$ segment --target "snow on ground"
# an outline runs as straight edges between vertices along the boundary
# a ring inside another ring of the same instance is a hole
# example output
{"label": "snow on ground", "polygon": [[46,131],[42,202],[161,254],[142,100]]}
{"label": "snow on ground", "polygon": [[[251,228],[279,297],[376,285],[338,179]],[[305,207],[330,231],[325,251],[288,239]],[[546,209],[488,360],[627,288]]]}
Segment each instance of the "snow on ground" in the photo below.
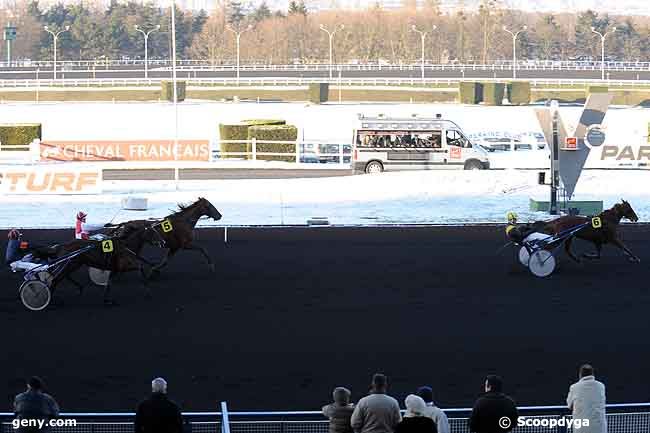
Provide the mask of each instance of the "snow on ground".
{"label": "snow on ground", "polygon": [[[322,178],[194,181],[182,181],[177,191],[172,182],[130,181],[105,182],[103,196],[3,196],[0,211],[0,227],[44,228],[49,227],[72,227],[76,211],[83,210],[90,214],[89,223],[100,224],[139,218],[162,217],[170,213],[178,203],[189,203],[201,195],[207,198],[223,213],[223,219],[217,223],[202,220],[201,225],[261,225],[304,224],[310,217],[328,217],[331,224],[457,224],[487,222],[503,222],[507,211],[516,210],[524,220],[546,218],[546,214],[535,214],[528,211],[530,198],[548,199],[548,187],[537,185],[537,172],[512,170],[494,171],[447,171],[441,170],[388,173],[347,177]],[[576,192],[576,200],[603,200],[608,208],[623,197],[631,202],[641,221],[650,222],[650,173],[646,171],[592,171],[584,172]],[[120,210],[121,200],[130,195],[149,198],[150,210],[143,212]]]}

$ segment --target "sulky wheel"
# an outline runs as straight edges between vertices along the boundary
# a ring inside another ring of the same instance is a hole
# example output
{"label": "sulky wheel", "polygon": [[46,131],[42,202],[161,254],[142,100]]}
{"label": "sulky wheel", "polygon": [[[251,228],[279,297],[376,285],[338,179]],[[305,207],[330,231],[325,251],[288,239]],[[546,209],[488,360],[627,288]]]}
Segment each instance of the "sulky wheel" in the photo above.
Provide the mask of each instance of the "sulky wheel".
{"label": "sulky wheel", "polygon": [[552,274],[555,269],[556,265],[556,260],[552,253],[547,250],[541,249],[532,253],[529,261],[528,266],[530,270],[535,276],[540,277],[546,277]]}
{"label": "sulky wheel", "polygon": [[43,282],[38,280],[31,280],[23,283],[20,287],[19,291],[21,300],[25,307],[33,311],[39,311],[45,309],[49,304],[51,300],[51,292],[49,286]]}
{"label": "sulky wheel", "polygon": [[526,247],[523,246],[519,249],[518,253],[518,257],[519,261],[523,266],[528,267],[529,263],[530,255]]}

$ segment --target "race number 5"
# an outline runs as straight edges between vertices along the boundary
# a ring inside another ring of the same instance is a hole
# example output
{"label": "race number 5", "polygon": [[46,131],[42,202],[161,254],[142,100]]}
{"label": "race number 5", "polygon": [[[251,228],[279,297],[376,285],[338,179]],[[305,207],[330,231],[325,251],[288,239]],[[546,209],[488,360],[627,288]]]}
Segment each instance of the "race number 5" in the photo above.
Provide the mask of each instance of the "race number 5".
{"label": "race number 5", "polygon": [[163,232],[166,233],[170,232],[174,229],[173,228],[171,221],[167,219],[168,220],[164,220],[161,225],[162,227]]}
{"label": "race number 5", "polygon": [[593,217],[591,221],[592,226],[594,229],[598,229],[602,227],[602,222],[600,217]]}
{"label": "race number 5", "polygon": [[114,248],[112,240],[104,240],[106,241],[102,241],[102,251],[105,253],[110,253],[114,251]]}

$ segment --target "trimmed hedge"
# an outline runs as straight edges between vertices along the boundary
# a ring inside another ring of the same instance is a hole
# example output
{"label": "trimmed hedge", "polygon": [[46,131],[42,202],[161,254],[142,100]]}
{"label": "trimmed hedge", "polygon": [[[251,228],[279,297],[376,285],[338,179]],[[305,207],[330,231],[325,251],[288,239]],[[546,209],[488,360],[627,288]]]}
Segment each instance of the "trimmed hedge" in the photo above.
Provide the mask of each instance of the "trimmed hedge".
{"label": "trimmed hedge", "polygon": [[460,82],[459,89],[459,94],[460,103],[465,104],[477,104],[481,102],[482,96],[482,88],[481,83],[473,82]]}
{"label": "trimmed hedge", "polygon": [[287,153],[287,156],[257,155],[258,160],[266,160],[296,162],[296,149],[295,149],[298,132],[297,128],[292,125],[257,125],[248,128],[248,140],[254,139],[268,141],[285,141],[288,143],[258,143],[256,146],[257,152]]}
{"label": "trimmed hedge", "polygon": [[512,82],[508,84],[508,92],[509,100],[512,105],[526,105],[530,103],[531,99],[531,87],[530,82]]}
{"label": "trimmed hedge", "polygon": [[[0,142],[1,150],[24,150],[22,148],[31,144],[33,140],[42,138],[42,125],[40,124],[8,124],[0,125]],[[16,149],[12,149],[12,147],[18,148]]]}
{"label": "trimmed hedge", "polygon": [[505,84],[503,83],[487,82],[489,83],[483,83],[483,101],[485,105],[501,105],[504,97]]}
{"label": "trimmed hedge", "polygon": [[[166,100],[172,102],[174,97],[173,92],[173,88],[172,81],[161,81],[161,97]],[[180,102],[184,101],[186,96],[186,81],[176,81],[177,101]]]}
{"label": "trimmed hedge", "polygon": [[287,121],[280,119],[246,119],[248,120],[243,120],[242,123],[245,123],[250,126],[263,125],[285,125]]}
{"label": "trimmed hedge", "polygon": [[329,91],[329,83],[320,83],[316,84],[309,84],[309,102],[317,104],[323,103],[328,101]]}
{"label": "trimmed hedge", "polygon": [[[248,131],[249,125],[246,123],[239,123],[237,124],[220,124],[219,126],[220,140],[224,141],[229,140],[248,140]],[[244,143],[220,143],[220,152],[251,152],[251,145]],[[242,156],[234,155],[225,155],[221,158],[250,159],[250,156],[240,155]]]}

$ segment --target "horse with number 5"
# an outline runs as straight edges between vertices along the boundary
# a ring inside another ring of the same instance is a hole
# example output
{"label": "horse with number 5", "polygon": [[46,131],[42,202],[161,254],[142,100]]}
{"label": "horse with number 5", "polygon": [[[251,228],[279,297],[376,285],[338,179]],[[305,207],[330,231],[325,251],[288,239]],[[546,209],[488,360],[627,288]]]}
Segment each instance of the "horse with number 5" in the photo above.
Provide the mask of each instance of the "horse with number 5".
{"label": "horse with number 5", "polygon": [[[616,203],[613,207],[602,212],[593,218],[588,217],[567,215],[548,222],[544,227],[544,232],[551,235],[555,235],[573,227],[592,221],[592,223],[587,225],[576,233],[574,237],[588,241],[594,244],[596,249],[595,253],[587,254],[583,254],[583,257],[589,259],[599,259],[601,255],[602,246],[606,244],[610,244],[622,250],[631,262],[639,263],[640,259],[621,241],[618,229],[622,219],[627,219],[633,222],[638,222],[638,217],[630,204],[626,201],[622,199],[621,203]],[[580,259],[574,255],[571,249],[572,242],[574,238],[572,237],[565,242],[565,250],[571,259],[579,263]]]}
{"label": "horse with number 5", "polygon": [[[216,221],[221,219],[223,215],[206,199],[201,197],[190,205],[178,205],[179,210],[165,217],[161,220],[133,220],[114,226],[109,226],[108,236],[124,237],[134,232],[142,232],[146,242],[150,244],[166,250],[165,254],[161,261],[151,269],[152,274],[157,273],[168,264],[169,259],[181,250],[190,250],[200,252],[206,260],[209,267],[214,273],[215,267],[206,249],[193,243],[194,239],[193,232],[198,221],[203,217],[208,217]],[[141,247],[137,252],[138,256],[142,251]]]}

